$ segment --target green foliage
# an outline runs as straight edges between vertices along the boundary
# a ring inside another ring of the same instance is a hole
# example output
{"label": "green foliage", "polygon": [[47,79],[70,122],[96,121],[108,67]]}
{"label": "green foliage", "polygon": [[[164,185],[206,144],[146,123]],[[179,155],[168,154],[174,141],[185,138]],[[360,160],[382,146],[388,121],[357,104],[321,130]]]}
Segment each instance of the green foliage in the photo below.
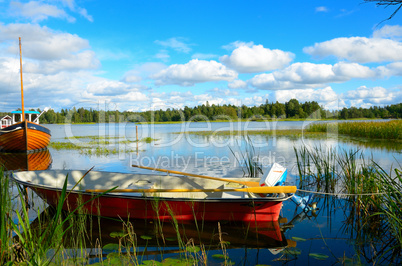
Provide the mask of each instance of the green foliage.
{"label": "green foliage", "polygon": [[334,123],[317,123],[311,124],[307,130],[309,132],[329,132],[334,133],[343,134],[355,137],[361,137],[373,139],[385,139],[402,140],[402,120],[398,119],[385,122],[356,122]]}
{"label": "green foliage", "polygon": [[240,148],[242,147],[241,143],[237,143],[238,148],[239,152],[238,153],[229,147],[230,150],[237,161],[242,167],[243,172],[245,176],[250,177],[259,177],[263,172],[261,167],[258,161],[259,160],[259,156],[260,155],[256,154],[255,148],[250,137],[247,135],[243,137],[244,149]]}
{"label": "green foliage", "polygon": [[[326,110],[314,101],[301,103],[296,99],[292,99],[284,103],[275,102],[269,103],[267,99],[263,105],[255,106],[216,105],[207,103],[193,107],[186,106],[182,109],[171,109],[140,112],[136,112],[112,110],[109,111],[79,108],[63,109],[59,112],[52,110],[45,112],[40,118],[40,122],[44,124],[65,123],[79,123],[142,122],[177,122],[190,121],[194,122],[201,121],[228,121],[242,119],[253,120],[257,121],[271,119],[309,119],[336,118],[345,119],[366,118],[370,119],[377,118],[402,118],[402,103],[392,105],[383,107],[357,108],[356,107],[344,108],[340,111],[330,111]],[[0,113],[1,117],[10,113]]]}
{"label": "green foliage", "polygon": [[9,178],[4,174],[2,165],[0,163],[0,263],[2,264],[10,260],[12,255],[10,251],[10,247],[12,246],[12,236],[10,228],[11,228],[9,217],[12,209],[10,195],[12,194],[9,190]]}

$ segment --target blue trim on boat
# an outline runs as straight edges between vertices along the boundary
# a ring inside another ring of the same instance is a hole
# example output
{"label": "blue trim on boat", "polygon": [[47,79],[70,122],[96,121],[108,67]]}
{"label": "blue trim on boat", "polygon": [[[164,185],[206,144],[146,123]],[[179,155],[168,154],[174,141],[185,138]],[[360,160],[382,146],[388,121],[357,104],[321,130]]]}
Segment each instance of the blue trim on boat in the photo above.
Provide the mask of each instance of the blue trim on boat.
{"label": "blue trim on boat", "polygon": [[[24,111],[25,114],[40,114],[40,112],[36,111]],[[13,111],[10,113],[15,114],[20,114],[23,112],[19,110],[20,111]]]}

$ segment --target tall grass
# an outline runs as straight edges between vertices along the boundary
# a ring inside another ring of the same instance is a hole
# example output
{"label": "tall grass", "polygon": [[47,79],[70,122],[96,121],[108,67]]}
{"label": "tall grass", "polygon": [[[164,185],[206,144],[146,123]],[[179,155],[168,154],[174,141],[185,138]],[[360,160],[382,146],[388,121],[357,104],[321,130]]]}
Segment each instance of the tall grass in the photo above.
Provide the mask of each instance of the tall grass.
{"label": "tall grass", "polygon": [[380,189],[386,193],[381,197],[379,201],[375,200],[372,200],[372,204],[374,204],[377,208],[377,210],[372,216],[384,219],[396,241],[393,246],[390,247],[393,253],[401,252],[402,248],[402,171],[399,169],[394,169],[395,176],[388,173],[382,168],[377,164],[375,164],[376,168],[376,181],[380,183]]}
{"label": "tall grass", "polygon": [[13,254],[12,249],[12,233],[10,229],[11,228],[10,219],[11,209],[12,211],[11,203],[10,194],[11,196],[9,185],[9,179],[4,173],[2,165],[0,165],[0,263],[2,264],[12,259]]}
{"label": "tall grass", "polygon": [[316,147],[309,149],[304,146],[298,150],[295,146],[294,150],[297,162],[296,163],[299,175],[300,181],[299,187],[308,189],[313,188],[317,191],[334,192],[337,178],[336,173],[337,163],[335,150],[332,148],[326,150],[322,147]]}
{"label": "tall grass", "polygon": [[[327,205],[331,209],[335,206],[344,205],[348,213],[344,226],[346,231],[351,234],[351,238],[360,243],[371,243],[372,253],[372,262],[391,262],[396,258],[400,258],[402,249],[402,173],[400,169],[396,169],[387,172],[371,159],[364,157],[362,152],[358,150],[340,151],[320,147],[310,148],[303,147],[298,149],[294,148],[297,161],[297,169],[299,177],[299,186],[301,190],[308,190],[313,192],[322,191]],[[344,199],[344,203],[335,202],[339,196]],[[362,252],[363,257],[368,255]]]}
{"label": "tall grass", "polygon": [[[2,170],[0,170],[0,187],[1,191],[0,200],[1,242],[2,262],[22,262],[28,265],[45,265],[52,263],[64,261],[67,254],[63,248],[64,237],[68,231],[73,230],[76,237],[75,247],[79,250],[84,248],[85,231],[80,225],[84,224],[82,219],[77,219],[78,216],[74,216],[75,213],[82,213],[83,206],[89,203],[105,193],[102,193],[80,204],[63,217],[63,206],[66,202],[69,192],[67,189],[68,177],[66,177],[58,200],[58,204],[52,215],[52,219],[48,219],[45,227],[43,222],[44,216],[38,215],[36,225],[32,225],[28,212],[28,206],[25,197],[25,189],[17,184],[18,194],[18,198],[20,202],[20,208],[11,208],[8,187],[8,177],[4,175]],[[77,257],[78,253],[73,256]],[[11,243],[16,242],[16,244]]]}
{"label": "tall grass", "polygon": [[385,122],[354,122],[332,123],[313,123],[307,128],[307,132],[336,132],[339,134],[343,134],[354,137],[359,137],[372,139],[397,140],[402,140],[402,120],[400,119],[398,120],[393,120]]}
{"label": "tall grass", "polygon": [[248,135],[244,136],[243,137],[244,149],[240,148],[242,147],[241,143],[237,142],[237,147],[239,151],[235,152],[229,145],[229,148],[233,155],[237,161],[242,167],[243,174],[247,177],[259,177],[263,172],[261,167],[259,164],[259,156],[256,152],[255,148],[251,139]]}

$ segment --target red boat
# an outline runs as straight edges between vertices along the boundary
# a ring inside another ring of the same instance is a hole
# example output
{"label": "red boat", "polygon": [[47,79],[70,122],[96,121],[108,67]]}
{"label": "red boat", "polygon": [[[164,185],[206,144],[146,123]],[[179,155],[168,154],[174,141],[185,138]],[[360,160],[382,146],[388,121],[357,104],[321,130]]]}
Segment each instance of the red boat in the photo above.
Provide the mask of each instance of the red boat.
{"label": "red boat", "polygon": [[[22,111],[12,111],[13,117],[7,116],[1,119],[0,138],[0,152],[23,152],[42,149],[46,148],[48,146],[51,137],[50,130],[43,126],[39,125],[39,117],[43,114],[36,111],[24,111],[24,104],[23,89],[22,68],[21,45],[21,38],[19,39],[20,53],[21,95],[21,101]],[[46,107],[44,112],[47,110]]]}
{"label": "red boat", "polygon": [[[64,181],[68,175],[68,196],[63,208],[70,211],[76,208],[80,203],[88,201],[96,195],[101,196],[83,206],[91,214],[109,217],[117,217],[139,219],[156,219],[167,220],[174,219],[180,221],[193,220],[216,221],[277,221],[279,216],[283,201],[289,199],[296,190],[296,187],[245,187],[235,182],[240,181],[256,181],[250,178],[222,181],[185,176],[127,174],[91,171],[87,173],[83,171],[49,170],[45,171],[29,171],[14,173],[13,178],[16,182],[26,187],[30,188],[51,206],[56,206],[61,194]],[[119,188],[106,193],[102,192],[116,187]],[[81,183],[76,184],[81,179]]]}

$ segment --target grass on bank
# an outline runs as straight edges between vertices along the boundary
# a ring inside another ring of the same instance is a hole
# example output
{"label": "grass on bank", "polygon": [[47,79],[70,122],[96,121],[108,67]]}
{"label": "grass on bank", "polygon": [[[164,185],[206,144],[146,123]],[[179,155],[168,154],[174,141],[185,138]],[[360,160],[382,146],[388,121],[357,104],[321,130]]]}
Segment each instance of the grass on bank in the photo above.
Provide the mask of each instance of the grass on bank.
{"label": "grass on bank", "polygon": [[372,139],[380,139],[395,140],[402,141],[402,120],[401,119],[397,120],[393,120],[384,122],[353,122],[331,123],[316,123],[312,124],[307,128],[307,132],[319,132],[323,133],[332,132],[346,135],[354,137],[358,137]]}
{"label": "grass on bank", "polygon": [[[79,143],[69,142],[59,142],[51,141],[48,147],[58,150],[79,150],[81,154],[90,155],[102,156],[116,154],[122,152],[126,153],[137,152],[137,149],[131,149],[124,146],[120,146],[118,145],[137,143],[137,141],[124,140],[118,141],[110,141],[113,139],[119,139],[119,137],[115,137],[91,136],[79,136],[70,138],[66,137],[65,139],[71,140],[72,139],[87,139],[91,141],[83,141]],[[150,137],[147,137],[140,140],[139,142],[151,143],[157,140]]]}
{"label": "grass on bank", "polygon": [[[282,137],[282,136],[299,138],[303,136],[320,137],[325,137],[325,134],[322,132],[306,132],[302,130],[296,129],[290,130],[251,130],[241,131],[237,130],[225,131],[188,131],[184,133],[191,135],[206,136],[245,136],[250,135],[273,136],[277,136]],[[177,132],[174,134],[181,134],[181,132]]]}

